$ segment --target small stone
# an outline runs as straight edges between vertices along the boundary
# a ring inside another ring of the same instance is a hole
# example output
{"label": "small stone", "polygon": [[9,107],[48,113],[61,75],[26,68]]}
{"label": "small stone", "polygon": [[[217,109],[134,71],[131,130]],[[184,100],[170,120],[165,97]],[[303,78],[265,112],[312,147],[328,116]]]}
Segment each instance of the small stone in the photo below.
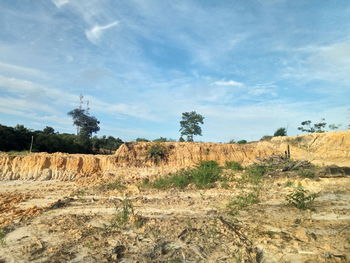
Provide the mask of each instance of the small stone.
{"label": "small stone", "polygon": [[309,240],[308,234],[307,233],[304,228],[300,227],[298,228],[297,229],[295,233],[295,238],[299,240],[304,242],[308,242]]}

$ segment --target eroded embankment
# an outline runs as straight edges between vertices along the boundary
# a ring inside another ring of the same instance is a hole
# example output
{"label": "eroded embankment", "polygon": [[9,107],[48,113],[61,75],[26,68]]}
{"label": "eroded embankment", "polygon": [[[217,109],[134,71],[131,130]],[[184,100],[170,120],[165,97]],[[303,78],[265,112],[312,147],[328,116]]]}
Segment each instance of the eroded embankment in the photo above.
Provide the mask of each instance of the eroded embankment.
{"label": "eroded embankment", "polygon": [[150,159],[146,152],[153,143],[127,143],[121,146],[114,156],[69,154],[59,153],[52,154],[42,153],[35,153],[24,156],[12,156],[5,154],[0,154],[0,180],[48,180],[52,179],[65,180],[74,180],[82,177],[95,176],[102,177],[111,174],[129,177],[131,179],[136,176],[141,177],[155,174],[172,172],[179,169],[192,166],[203,160],[214,160],[222,164],[228,161],[235,161],[247,165],[256,162],[258,158],[263,158],[272,155],[284,155],[289,145],[292,159],[307,160],[318,165],[327,165],[350,166],[350,131],[343,131],[339,132],[319,133],[300,136],[274,138],[270,141],[251,143],[245,145],[210,143],[164,143],[166,151],[166,157],[157,163]]}

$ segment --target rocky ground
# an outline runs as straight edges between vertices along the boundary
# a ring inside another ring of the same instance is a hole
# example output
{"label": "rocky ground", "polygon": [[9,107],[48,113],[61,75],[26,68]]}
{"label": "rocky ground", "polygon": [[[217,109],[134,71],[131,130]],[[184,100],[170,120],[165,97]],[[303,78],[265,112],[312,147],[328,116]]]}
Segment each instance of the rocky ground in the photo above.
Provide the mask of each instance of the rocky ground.
{"label": "rocky ground", "polygon": [[[142,184],[142,180],[131,183],[112,176],[106,181],[88,181],[72,182],[50,181],[0,181],[0,262],[189,262],[350,262],[350,177],[343,175],[325,175],[313,178],[306,178],[279,170],[266,175],[257,183],[242,180],[243,171],[224,170],[229,180],[216,183],[214,188],[206,189],[196,189],[193,184],[184,189],[159,190]],[[287,204],[286,197],[299,184],[311,193],[319,194],[313,204],[302,210]]]}

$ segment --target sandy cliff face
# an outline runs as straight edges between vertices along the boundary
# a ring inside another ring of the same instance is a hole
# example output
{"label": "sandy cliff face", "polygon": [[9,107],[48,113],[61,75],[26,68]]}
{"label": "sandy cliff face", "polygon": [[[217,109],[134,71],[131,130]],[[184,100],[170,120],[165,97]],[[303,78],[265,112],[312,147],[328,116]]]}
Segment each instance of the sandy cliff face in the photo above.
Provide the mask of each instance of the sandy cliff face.
{"label": "sandy cliff face", "polygon": [[148,173],[170,172],[182,168],[192,166],[203,160],[215,160],[222,164],[228,161],[236,161],[246,165],[256,162],[256,158],[262,158],[272,155],[284,155],[289,144],[292,159],[307,160],[319,165],[329,165],[350,166],[350,131],[327,133],[288,137],[276,137],[269,141],[252,143],[244,145],[232,144],[204,143],[164,143],[166,150],[166,157],[157,164],[148,158],[147,151],[152,143],[127,143],[121,146],[113,156],[68,154],[58,153],[52,154],[36,153],[25,156],[10,156],[6,154],[0,155],[0,180],[48,180],[52,179],[69,180],[95,175],[100,176],[114,174],[133,177],[134,175],[128,169],[138,169],[138,173],[146,177]]}

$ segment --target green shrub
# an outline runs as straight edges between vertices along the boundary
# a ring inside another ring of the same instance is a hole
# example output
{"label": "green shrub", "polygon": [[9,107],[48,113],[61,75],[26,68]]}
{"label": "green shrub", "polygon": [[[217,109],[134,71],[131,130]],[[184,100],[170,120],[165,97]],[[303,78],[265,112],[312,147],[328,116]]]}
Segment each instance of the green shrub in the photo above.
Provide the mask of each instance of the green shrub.
{"label": "green shrub", "polygon": [[5,245],[5,238],[6,234],[3,230],[3,229],[0,228],[0,245],[3,246]]}
{"label": "green shrub", "polygon": [[269,166],[253,164],[254,165],[251,165],[246,168],[241,180],[241,183],[248,183],[256,185],[260,183],[263,178],[263,174],[264,175],[271,169]]}
{"label": "green shrub", "polygon": [[216,161],[201,161],[197,169],[192,170],[191,174],[192,176],[192,181],[199,189],[208,188],[212,187],[213,183],[220,180],[221,167],[220,167]]}
{"label": "green shrub", "polygon": [[227,161],[225,164],[225,168],[230,169],[235,171],[239,171],[243,170],[243,168],[240,163],[232,161]]}
{"label": "green shrub", "polygon": [[314,201],[318,196],[318,194],[314,193],[309,194],[309,191],[305,190],[302,186],[297,186],[299,187],[295,187],[293,192],[289,193],[286,198],[287,201],[289,205],[291,205],[299,209],[304,210],[309,209],[312,205]]}
{"label": "green shrub", "polygon": [[298,170],[298,174],[300,177],[307,178],[315,178],[316,176],[315,171],[311,170],[300,170],[299,172]]}
{"label": "green shrub", "polygon": [[134,210],[134,208],[131,201],[127,198],[126,198],[122,200],[121,206],[119,206],[116,204],[115,203],[116,213],[111,221],[111,226],[114,227],[124,227],[129,221],[131,217],[135,215]]}
{"label": "green shrub", "polygon": [[191,175],[191,171],[189,170],[183,170],[176,173],[166,177],[161,177],[157,179],[152,183],[150,184],[155,188],[165,190],[163,189],[176,188],[183,189],[188,186],[191,182],[192,180]]}
{"label": "green shrub", "polygon": [[155,188],[159,189],[178,188],[183,189],[190,184],[194,184],[198,188],[202,189],[205,188],[209,188],[213,186],[213,183],[222,179],[220,175],[221,171],[221,168],[216,161],[202,161],[196,168],[188,170],[183,170],[169,176],[156,179],[151,185]]}
{"label": "green shrub", "polygon": [[165,146],[158,142],[154,143],[148,148],[147,153],[147,157],[155,163],[157,163],[166,158],[167,154],[167,149]]}
{"label": "green shrub", "polygon": [[237,141],[237,144],[246,144],[248,142],[245,140],[241,140]]}

